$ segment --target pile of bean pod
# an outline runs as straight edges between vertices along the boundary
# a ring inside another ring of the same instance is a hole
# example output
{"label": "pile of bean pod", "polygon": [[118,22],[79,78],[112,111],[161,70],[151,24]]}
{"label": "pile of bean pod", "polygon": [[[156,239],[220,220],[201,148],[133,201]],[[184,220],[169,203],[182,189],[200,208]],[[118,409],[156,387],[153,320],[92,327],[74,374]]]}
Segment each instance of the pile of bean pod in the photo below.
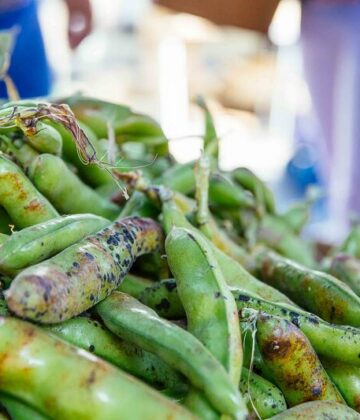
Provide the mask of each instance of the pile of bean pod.
{"label": "pile of bean pod", "polygon": [[218,167],[219,141],[210,111],[201,97],[197,102],[204,114],[205,126],[203,153],[197,161],[179,165],[169,153],[168,142],[158,122],[127,107],[81,96],[73,96],[54,103],[24,101],[2,104],[0,114],[0,419],[29,420],[52,419],[66,420],[171,419],[360,419],[360,227],[356,225],[341,246],[332,248],[324,258],[316,257],[315,246],[301,237],[315,195],[279,214],[271,191],[252,171],[242,167],[226,173]]}

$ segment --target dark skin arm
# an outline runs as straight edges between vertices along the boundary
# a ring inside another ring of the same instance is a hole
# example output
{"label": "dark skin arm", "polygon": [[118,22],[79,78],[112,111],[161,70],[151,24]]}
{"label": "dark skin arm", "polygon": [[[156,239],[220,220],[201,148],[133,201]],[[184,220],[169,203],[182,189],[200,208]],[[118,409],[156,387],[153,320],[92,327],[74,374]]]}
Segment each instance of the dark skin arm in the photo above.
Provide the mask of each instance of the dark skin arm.
{"label": "dark skin arm", "polygon": [[69,24],[68,28],[69,44],[72,49],[76,48],[86,36],[90,34],[92,29],[92,14],[90,0],[65,0],[69,11]]}

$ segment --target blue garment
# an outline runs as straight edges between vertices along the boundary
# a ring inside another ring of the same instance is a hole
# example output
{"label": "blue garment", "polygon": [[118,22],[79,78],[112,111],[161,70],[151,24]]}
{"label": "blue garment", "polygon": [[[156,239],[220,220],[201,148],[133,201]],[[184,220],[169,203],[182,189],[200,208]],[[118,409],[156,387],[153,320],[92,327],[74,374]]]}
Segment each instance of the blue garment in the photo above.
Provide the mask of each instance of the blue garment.
{"label": "blue garment", "polygon": [[[17,29],[17,34],[12,53],[9,73],[19,92],[20,98],[27,98],[45,96],[49,94],[51,87],[51,74],[47,59],[37,14],[37,9],[36,0],[18,0],[15,7],[0,7],[0,31],[16,27]],[[4,82],[0,80],[0,98],[7,98],[7,94]]]}

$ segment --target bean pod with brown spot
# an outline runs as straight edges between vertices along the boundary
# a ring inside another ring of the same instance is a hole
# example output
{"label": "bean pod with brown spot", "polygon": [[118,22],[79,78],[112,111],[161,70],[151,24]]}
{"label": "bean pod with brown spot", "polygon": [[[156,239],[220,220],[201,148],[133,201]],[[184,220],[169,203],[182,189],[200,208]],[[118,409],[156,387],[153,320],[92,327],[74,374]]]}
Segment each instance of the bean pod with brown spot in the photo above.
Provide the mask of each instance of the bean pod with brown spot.
{"label": "bean pod with brown spot", "polygon": [[339,402],[343,402],[341,395],[328,376],[309,341],[303,333],[289,321],[263,313],[259,313],[256,324],[257,329],[256,338],[261,353],[267,367],[271,372],[276,383],[282,391],[288,404],[294,406],[307,401],[320,400],[327,400]]}
{"label": "bean pod with brown spot", "polygon": [[115,222],[95,234],[90,235],[79,242],[69,247],[54,257],[26,269],[16,276],[6,294],[6,298],[9,309],[18,316],[42,323],[55,323],[63,321],[81,313],[94,305],[109,295],[112,291],[118,287],[138,256],[159,250],[162,244],[163,236],[160,226],[154,221],[150,219],[134,217],[130,217]]}
{"label": "bean pod with brown spot", "polygon": [[316,314],[325,320],[333,323],[358,327],[360,326],[360,299],[347,285],[330,275],[319,271],[311,270],[304,266],[296,263],[277,254],[271,251],[262,249],[254,255],[255,272],[263,281],[279,290],[287,295],[295,302],[306,309]]}
{"label": "bean pod with brown spot", "polygon": [[281,317],[289,321],[299,328],[307,337],[318,355],[337,360],[360,367],[360,329],[347,326],[332,325],[311,313],[305,311],[298,308],[294,308],[289,305],[267,301],[258,297],[247,291],[232,288],[232,292],[235,298],[240,317],[246,319],[247,317],[245,312],[248,310],[265,312],[265,313]]}
{"label": "bean pod with brown spot", "polygon": [[113,420],[135,418],[148,419],[193,419],[192,415],[184,408],[172,402],[156,391],[104,361],[89,353],[54,337],[32,324],[12,318],[0,317],[0,326],[0,390],[23,401],[54,420],[97,419]]}
{"label": "bean pod with brown spot", "polygon": [[329,401],[312,401],[297,406],[283,412],[271,418],[271,420],[307,420],[311,419],[322,420],[360,420],[360,415],[349,407],[345,405]]}
{"label": "bean pod with brown spot", "polygon": [[52,205],[33,185],[17,165],[9,160],[2,154],[0,154],[0,205],[4,208],[16,227],[20,229],[49,220],[59,215]]}
{"label": "bean pod with brown spot", "polygon": [[326,370],[328,374],[339,390],[344,398],[347,404],[352,408],[358,412],[360,412],[360,368],[358,367],[327,359],[322,359],[322,363]]}
{"label": "bean pod with brown spot", "polygon": [[60,157],[49,154],[41,154],[32,163],[29,170],[29,177],[40,192],[46,196],[57,209],[57,210],[63,214],[91,213],[113,220],[118,216],[120,211],[118,206],[101,196],[95,191],[81,181],[79,177],[71,171],[64,161]]}

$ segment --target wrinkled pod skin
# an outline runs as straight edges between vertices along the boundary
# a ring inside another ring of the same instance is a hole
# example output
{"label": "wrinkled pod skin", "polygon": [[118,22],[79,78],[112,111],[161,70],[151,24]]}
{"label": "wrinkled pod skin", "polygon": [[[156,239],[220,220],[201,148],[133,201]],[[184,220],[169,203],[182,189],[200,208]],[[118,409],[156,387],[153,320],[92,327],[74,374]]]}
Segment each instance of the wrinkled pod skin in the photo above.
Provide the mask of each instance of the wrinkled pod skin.
{"label": "wrinkled pod skin", "polygon": [[87,352],[70,345],[48,334],[36,326],[20,320],[3,316],[0,320],[0,356],[1,362],[0,375],[1,391],[21,400],[53,419],[85,420],[96,419],[118,420],[131,418],[152,419],[191,419],[194,417],[184,409],[162,396],[157,392],[134,378],[122,372],[106,362]]}
{"label": "wrinkled pod skin", "polygon": [[143,254],[154,252],[160,249],[163,239],[161,228],[156,222],[150,219],[134,217],[130,217],[115,222],[96,233],[89,236],[53,257],[36,265],[26,269],[16,276],[10,287],[5,293],[9,309],[18,316],[42,323],[55,323],[63,321],[81,313],[88,309],[109,295],[112,291],[118,287],[137,257]]}
{"label": "wrinkled pod skin", "polygon": [[202,343],[186,330],[157,316],[155,312],[135,299],[120,292],[116,291],[96,306],[96,311],[110,331],[124,339],[133,343],[147,351],[152,352],[162,358],[165,362],[188,378],[191,384],[204,392],[204,394],[213,407],[221,413],[227,414],[238,419],[243,419],[243,401],[237,388],[232,384],[229,376],[223,367]]}
{"label": "wrinkled pod skin", "polygon": [[50,220],[21,230],[13,233],[3,244],[0,249],[0,272],[11,275],[24,268],[42,261],[72,245],[90,234],[100,230],[110,223],[107,219],[90,214],[77,214],[79,215],[60,216]]}
{"label": "wrinkled pod skin", "polygon": [[307,420],[311,419],[322,420],[360,420],[360,415],[349,407],[345,405],[329,401],[311,401],[297,406],[283,412],[271,418],[271,420]]}
{"label": "wrinkled pod skin", "polygon": [[272,375],[276,383],[282,391],[289,406],[294,406],[308,401],[317,400],[324,400],[335,401],[340,403],[344,402],[339,392],[331,381],[307,338],[297,327],[287,320],[259,312],[256,323],[256,340],[265,363]]}

